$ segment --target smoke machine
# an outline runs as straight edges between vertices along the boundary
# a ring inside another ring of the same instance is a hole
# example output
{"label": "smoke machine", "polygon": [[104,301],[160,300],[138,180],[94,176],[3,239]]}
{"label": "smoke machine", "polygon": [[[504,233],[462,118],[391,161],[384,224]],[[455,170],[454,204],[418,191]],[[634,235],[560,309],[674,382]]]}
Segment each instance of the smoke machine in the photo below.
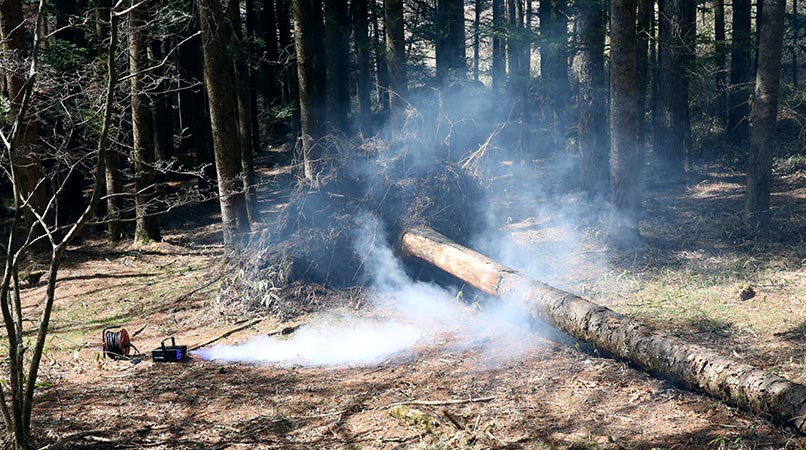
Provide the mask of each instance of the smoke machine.
{"label": "smoke machine", "polygon": [[[183,362],[187,356],[187,345],[177,345],[173,336],[169,337],[162,341],[160,346],[152,351],[152,360],[155,362],[161,362],[165,363],[170,362]],[[171,345],[165,345],[170,338]]]}

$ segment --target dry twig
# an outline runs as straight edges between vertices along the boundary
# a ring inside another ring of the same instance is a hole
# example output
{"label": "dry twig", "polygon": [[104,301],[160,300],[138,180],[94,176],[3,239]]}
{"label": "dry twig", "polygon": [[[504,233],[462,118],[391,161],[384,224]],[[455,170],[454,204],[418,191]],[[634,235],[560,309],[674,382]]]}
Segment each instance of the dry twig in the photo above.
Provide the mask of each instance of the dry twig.
{"label": "dry twig", "polygon": [[462,399],[457,399],[438,401],[428,401],[416,400],[393,403],[386,406],[386,408],[403,405],[437,406],[470,403],[487,402],[495,399],[497,397],[492,396],[486,397]]}
{"label": "dry twig", "polygon": [[212,339],[202,343],[190,347],[189,350],[193,351],[211,344],[216,342],[229,336],[237,332],[245,329],[255,325],[259,323],[265,319],[263,318],[257,318],[237,327],[233,328],[222,334]]}

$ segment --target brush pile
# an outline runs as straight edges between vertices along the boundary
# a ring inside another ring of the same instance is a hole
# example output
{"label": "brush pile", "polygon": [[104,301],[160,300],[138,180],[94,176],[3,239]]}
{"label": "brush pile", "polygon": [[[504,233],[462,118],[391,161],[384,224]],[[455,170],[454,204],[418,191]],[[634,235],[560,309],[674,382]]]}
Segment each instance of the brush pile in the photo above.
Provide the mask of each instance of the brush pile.
{"label": "brush pile", "polygon": [[[409,152],[406,148],[391,148],[385,141],[369,140],[358,143],[328,140],[320,144],[325,146],[324,168],[315,186],[299,182],[280,218],[251,242],[242,259],[250,273],[250,278],[271,289],[283,289],[297,281],[341,288],[364,282],[366,256],[356,241],[370,226],[373,239],[386,239],[392,249],[404,228],[426,224],[458,242],[468,243],[469,239],[483,227],[485,217],[479,212],[484,193],[478,182],[453,163],[439,160],[435,155]],[[264,305],[271,300],[261,300]]]}

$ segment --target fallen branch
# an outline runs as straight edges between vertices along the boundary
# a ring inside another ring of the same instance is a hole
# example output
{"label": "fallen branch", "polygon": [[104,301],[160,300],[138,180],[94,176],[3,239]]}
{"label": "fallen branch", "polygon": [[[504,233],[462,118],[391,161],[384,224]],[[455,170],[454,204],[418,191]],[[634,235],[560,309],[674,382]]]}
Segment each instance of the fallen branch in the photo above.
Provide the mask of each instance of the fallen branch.
{"label": "fallen branch", "polygon": [[461,431],[465,429],[463,425],[459,423],[459,421],[454,417],[452,413],[446,409],[442,409],[442,413],[454,426],[457,430]]}
{"label": "fallen branch", "polygon": [[245,329],[253,326],[263,321],[263,318],[258,318],[247,322],[241,325],[231,329],[224,333],[212,339],[207,341],[190,347],[189,350],[193,351],[209,345],[225,338],[237,332],[241,331]]}
{"label": "fallen branch", "polygon": [[284,335],[282,336],[288,335],[293,333],[302,326],[302,324],[298,324],[296,325],[285,327],[268,333],[265,335],[269,336]]}
{"label": "fallen branch", "polygon": [[740,407],[763,415],[776,422],[792,426],[806,435],[806,386],[799,384],[679,338],[660,333],[641,323],[580,297],[534,280],[479,253],[455,243],[431,229],[421,227],[408,230],[402,236],[401,245],[404,253],[430,263],[487,293],[506,301],[520,302],[529,308],[532,315],[542,317],[569,334],[590,343],[598,349],[689,388],[696,389]]}
{"label": "fallen branch", "polygon": [[470,403],[487,402],[495,399],[497,397],[492,396],[488,397],[446,400],[438,401],[429,401],[417,400],[398,402],[387,405],[386,408],[390,408],[396,406],[407,405],[430,406],[437,406],[461,404]]}
{"label": "fallen branch", "polygon": [[95,430],[91,430],[79,432],[63,437],[55,442],[40,448],[39,450],[55,450],[63,447],[75,441],[92,436],[96,436],[102,434],[106,432],[106,430],[96,429]]}

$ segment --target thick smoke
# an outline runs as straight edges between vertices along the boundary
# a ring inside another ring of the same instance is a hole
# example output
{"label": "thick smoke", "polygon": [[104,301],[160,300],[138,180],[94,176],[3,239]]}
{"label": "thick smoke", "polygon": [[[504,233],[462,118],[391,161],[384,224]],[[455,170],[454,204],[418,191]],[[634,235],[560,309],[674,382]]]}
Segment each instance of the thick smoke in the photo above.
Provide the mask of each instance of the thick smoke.
{"label": "thick smoke", "polygon": [[[387,158],[403,157],[405,167],[420,173],[447,160],[460,167],[473,150],[487,173],[482,174],[492,202],[476,205],[473,212],[487,223],[486,229],[471,240],[474,249],[545,282],[571,290],[580,276],[574,272],[583,260],[587,269],[607,267],[601,255],[580,245],[587,225],[605,222],[607,213],[600,202],[588,202],[575,186],[578,169],[575,156],[561,148],[546,151],[549,145],[538,137],[524,141],[508,117],[508,102],[478,85],[422,92],[440,92],[439,98],[426,95],[410,98],[413,109],[405,132],[397,133],[398,141],[393,140]],[[312,366],[335,365],[374,365],[391,358],[404,359],[438,346],[450,351],[480,348],[491,363],[520,357],[524,352],[537,346],[540,332],[557,339],[561,334],[545,324],[535,324],[527,309],[516,302],[467,297],[473,295],[456,288],[452,290],[410,278],[391,246],[378,211],[366,212],[354,216],[355,230],[351,240],[354,252],[362,259],[362,282],[373,289],[372,306],[356,314],[320,315],[289,338],[265,337],[240,345],[215,347],[194,353],[204,359]],[[363,180],[349,197],[362,198],[372,187],[384,182],[376,175],[377,164],[362,164],[360,159],[349,165],[355,179]],[[394,135],[387,130],[378,134],[383,139]],[[596,276],[589,271],[582,276]]]}
{"label": "thick smoke", "polygon": [[369,283],[374,292],[372,307],[361,316],[339,316],[325,314],[301,328],[289,338],[262,337],[240,345],[221,345],[193,352],[196,356],[209,360],[313,366],[348,365],[354,366],[375,365],[391,358],[403,359],[437,344],[453,352],[482,346],[491,363],[519,357],[524,351],[537,345],[537,338],[530,330],[529,316],[526,311],[513,304],[495,304],[478,311],[459,301],[459,292],[452,292],[434,284],[414,281],[406,273],[401,263],[387,243],[387,239],[379,221],[367,212],[357,220],[356,253],[365,256]]}

